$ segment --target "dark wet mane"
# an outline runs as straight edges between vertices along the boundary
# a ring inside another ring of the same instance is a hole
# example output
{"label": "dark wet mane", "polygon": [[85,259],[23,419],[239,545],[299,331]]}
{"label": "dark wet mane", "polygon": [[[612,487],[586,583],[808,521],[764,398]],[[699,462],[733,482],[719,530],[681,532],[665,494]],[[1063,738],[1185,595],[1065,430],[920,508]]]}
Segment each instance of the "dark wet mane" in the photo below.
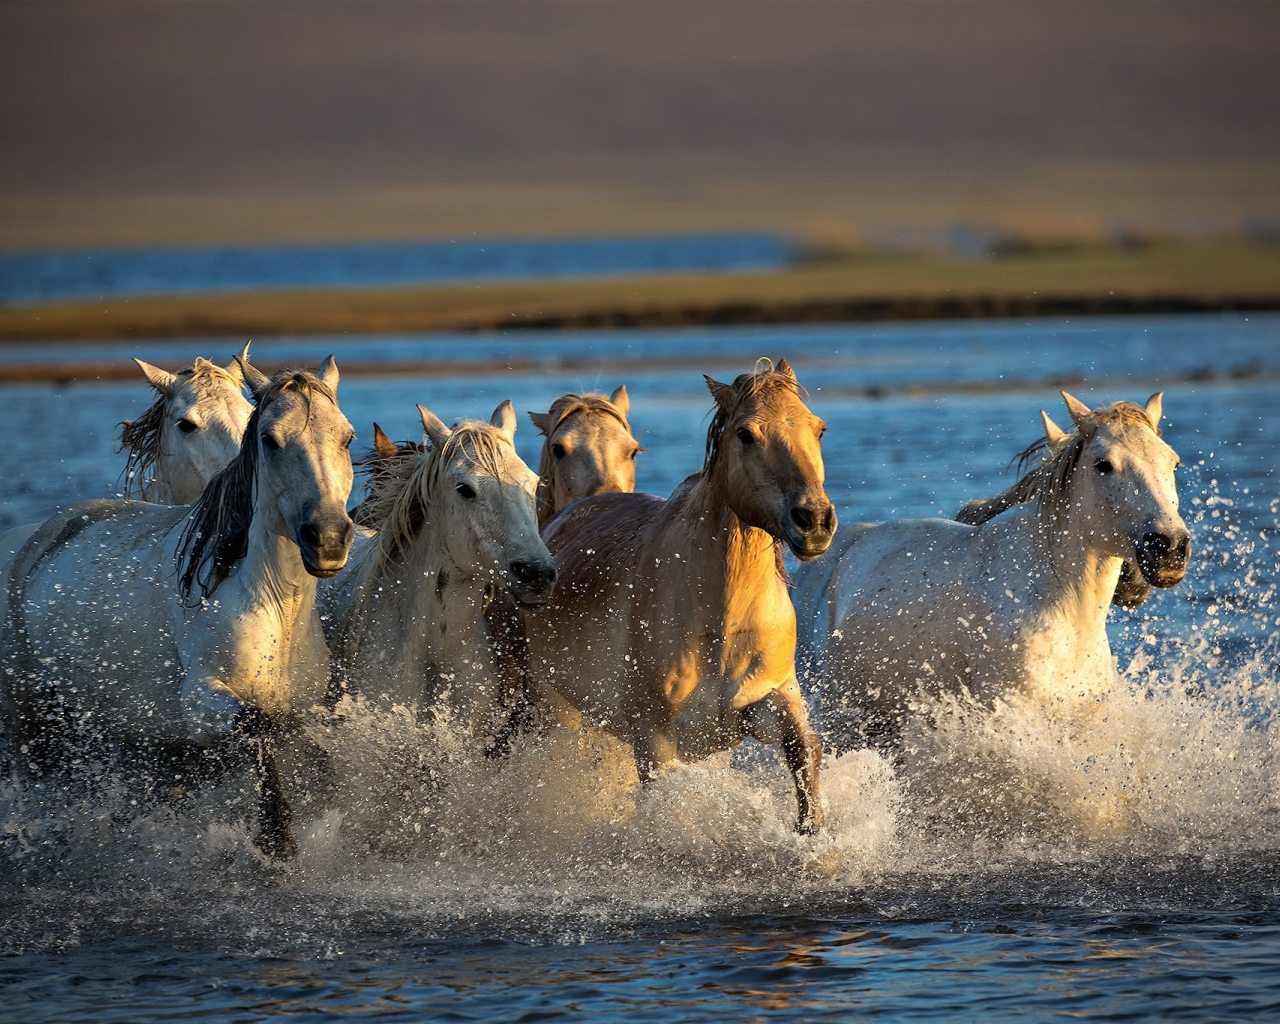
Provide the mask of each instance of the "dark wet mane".
{"label": "dark wet mane", "polygon": [[[1011,461],[1022,474],[1016,483],[998,495],[973,500],[962,506],[955,517],[958,522],[978,526],[1017,505],[1035,501],[1042,509],[1065,494],[1072,474],[1077,467],[1085,449],[1103,424],[1116,423],[1144,426],[1159,435],[1160,431],[1142,406],[1122,401],[1093,411],[1083,423],[1065,435],[1053,446],[1043,437],[1026,448]],[[1033,469],[1023,472],[1038,456],[1042,456]]]}
{"label": "dark wet mane", "polygon": [[717,461],[724,433],[743,401],[775,391],[787,391],[802,398],[807,394],[792,375],[775,369],[771,359],[760,359],[753,372],[741,374],[734,380],[732,386],[736,393],[735,401],[728,410],[718,403],[707,433],[703,471],[709,471]]}
{"label": "dark wet mane", "polygon": [[249,529],[253,518],[259,446],[257,436],[262,412],[285,391],[298,391],[310,409],[312,397],[318,393],[337,405],[335,393],[308,371],[282,370],[274,375],[254,396],[256,406],[248,422],[239,455],[209,483],[189,515],[175,555],[179,571],[179,595],[183,605],[190,606],[192,586],[199,586],[199,600],[207,599],[228,576],[233,566],[247,553]]}

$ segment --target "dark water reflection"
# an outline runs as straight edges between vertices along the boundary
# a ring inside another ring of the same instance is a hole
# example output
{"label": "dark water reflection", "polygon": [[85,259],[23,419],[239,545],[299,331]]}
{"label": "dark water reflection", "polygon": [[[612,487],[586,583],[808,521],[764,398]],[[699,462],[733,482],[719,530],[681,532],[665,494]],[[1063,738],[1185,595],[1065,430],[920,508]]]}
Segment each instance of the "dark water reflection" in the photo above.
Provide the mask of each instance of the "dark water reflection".
{"label": "dark water reflection", "polygon": [[[1197,550],[1187,581],[1134,612],[1113,611],[1111,633],[1131,695],[1103,733],[1072,741],[986,722],[987,760],[930,766],[841,759],[826,770],[832,834],[810,844],[788,834],[789,793],[776,773],[728,763],[674,777],[636,812],[643,825],[578,807],[615,785],[600,754],[532,756],[475,798],[509,823],[465,815],[393,854],[361,846],[357,808],[317,825],[297,869],[280,875],[255,860],[242,828],[214,803],[193,812],[129,804],[129,793],[96,799],[0,784],[0,1008],[0,1018],[23,1021],[410,1017],[447,1020],[1057,1019],[1266,1019],[1280,1014],[1280,744],[1275,595],[1280,578],[1278,451],[1280,432],[1280,319],[1192,318],[996,326],[984,341],[981,325],[718,333],[707,370],[726,375],[761,354],[791,354],[830,430],[825,446],[830,490],[845,520],[951,513],[962,501],[1005,485],[1008,457],[1035,437],[1040,407],[1059,412],[1050,373],[1071,362],[1086,379],[1070,388],[1087,401],[1138,398],[1165,384],[1166,435],[1187,466],[1179,486]],[[548,370],[498,376],[347,378],[340,389],[344,409],[365,438],[375,418],[396,437],[413,435],[417,401],[446,417],[487,414],[503,398],[537,410],[562,390],[627,383],[647,451],[638,470],[640,488],[664,494],[699,463],[709,398],[695,373],[639,369],[610,359],[636,340],[622,334],[592,340],[602,365],[589,378]],[[119,463],[110,450],[111,425],[138,408],[142,387],[4,387],[1,515],[18,523],[61,501],[111,492]],[[989,359],[989,389],[865,395],[868,366],[896,364],[943,383],[958,349],[986,349],[965,366],[966,381]],[[1086,812],[1104,775],[1124,824],[1094,829]],[[1163,380],[1162,368],[1255,366],[1251,376]],[[531,461],[537,436],[525,422],[516,442]],[[373,722],[368,738],[386,740],[385,723]],[[965,798],[963,814],[946,804],[947,793]],[[636,805],[625,785],[618,806]]]}

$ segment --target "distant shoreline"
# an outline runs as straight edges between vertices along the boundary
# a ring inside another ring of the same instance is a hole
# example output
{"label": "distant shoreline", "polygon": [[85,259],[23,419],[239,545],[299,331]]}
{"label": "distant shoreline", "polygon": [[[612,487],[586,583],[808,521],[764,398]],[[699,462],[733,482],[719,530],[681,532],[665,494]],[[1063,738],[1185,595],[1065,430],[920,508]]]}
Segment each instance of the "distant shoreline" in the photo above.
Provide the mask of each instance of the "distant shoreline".
{"label": "distant shoreline", "polygon": [[974,260],[859,253],[770,272],[666,274],[596,279],[464,282],[436,286],[282,291],[169,296],[0,307],[0,342],[72,341],[490,332],[535,329],[591,329],[1171,313],[1280,310],[1280,245],[1233,242],[1156,242],[1127,249],[1101,246],[1031,252]]}

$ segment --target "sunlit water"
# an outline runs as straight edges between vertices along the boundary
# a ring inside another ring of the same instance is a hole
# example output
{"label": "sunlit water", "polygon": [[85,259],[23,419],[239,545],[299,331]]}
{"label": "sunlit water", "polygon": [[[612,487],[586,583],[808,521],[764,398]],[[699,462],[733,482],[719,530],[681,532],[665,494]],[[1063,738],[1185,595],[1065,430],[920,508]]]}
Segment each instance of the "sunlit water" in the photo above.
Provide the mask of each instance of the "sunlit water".
{"label": "sunlit water", "polygon": [[[220,1018],[251,1021],[277,1014],[429,1014],[450,1019],[845,1019],[870,1013],[896,1018],[1263,1018],[1280,1012],[1280,732],[1274,595],[1280,560],[1276,451],[1280,428],[1280,318],[1183,317],[1094,321],[490,337],[477,343],[519,359],[532,344],[595,369],[413,378],[348,377],[339,389],[343,407],[366,440],[374,417],[395,437],[414,435],[418,401],[445,417],[488,414],[502,398],[540,410],[561,390],[628,385],[642,442],[639,487],[664,494],[699,463],[710,400],[697,373],[669,365],[705,353],[704,370],[727,378],[763,354],[789,354],[830,430],[824,446],[830,492],[846,520],[952,513],[966,499],[1004,486],[1009,456],[1036,437],[1041,406],[1065,422],[1054,380],[1094,403],[1165,389],[1165,436],[1183,457],[1180,491],[1196,552],[1187,580],[1133,612],[1113,610],[1111,632],[1124,683],[1087,727],[1067,734],[1012,706],[954,715],[912,738],[912,753],[895,764],[864,750],[828,757],[823,778],[828,830],[807,840],[790,832],[794,799],[780,766],[759,749],[667,772],[641,797],[624,749],[603,735],[558,727],[499,767],[474,761],[446,723],[357,708],[346,722],[312,729],[336,771],[296,807],[302,856],[288,871],[265,866],[248,841],[247,804],[236,779],[175,800],[108,778],[73,788],[6,780],[0,787],[0,1011],[20,1020]],[[121,460],[111,452],[111,427],[145,400],[139,385],[4,387],[3,523],[26,522],[61,501],[113,492]],[[280,342],[280,353],[352,355],[360,343]],[[468,358],[468,338],[433,342],[442,358]],[[645,371],[637,350],[673,352],[660,369]],[[516,441],[533,462],[537,433],[525,422]]]}

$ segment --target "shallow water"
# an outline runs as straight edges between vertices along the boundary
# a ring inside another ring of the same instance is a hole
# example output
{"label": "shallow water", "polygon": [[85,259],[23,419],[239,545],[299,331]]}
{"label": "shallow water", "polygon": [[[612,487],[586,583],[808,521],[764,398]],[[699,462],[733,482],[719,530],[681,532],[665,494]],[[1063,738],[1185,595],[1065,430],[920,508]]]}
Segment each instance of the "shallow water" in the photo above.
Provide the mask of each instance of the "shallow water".
{"label": "shallow water", "polygon": [[131,295],[260,290],[314,287],[383,286],[476,279],[548,278],[689,271],[767,269],[785,264],[792,247],[779,236],[763,234],[721,234],[527,240],[453,240],[440,242],[148,249],[136,248],[0,253],[0,304]]}
{"label": "shallow water", "polygon": [[[519,358],[532,344],[598,361],[592,370],[347,379],[339,390],[344,409],[366,439],[374,417],[396,437],[412,435],[417,400],[443,416],[486,415],[504,397],[537,409],[563,390],[628,384],[642,441],[639,487],[664,494],[699,462],[710,400],[695,372],[637,365],[636,351],[705,354],[707,371],[726,378],[762,354],[788,354],[830,428],[825,447],[830,491],[845,520],[952,513],[962,501],[1004,485],[1009,457],[1037,435],[1039,407],[1065,422],[1053,381],[1083,376],[1072,392],[1095,403],[1165,388],[1165,435],[1187,466],[1179,485],[1196,552],[1188,579],[1135,612],[1113,611],[1111,633],[1125,683],[1087,728],[1067,734],[1013,707],[948,718],[899,764],[861,750],[829,758],[823,784],[830,828],[814,840],[793,835],[790,787],[767,752],[749,751],[668,772],[640,799],[623,748],[598,734],[563,728],[521,748],[501,772],[470,762],[446,725],[356,709],[346,726],[313,731],[339,767],[337,784],[300,809],[302,857],[289,872],[264,866],[247,841],[245,798],[233,781],[175,802],[107,782],[75,791],[8,781],[0,791],[0,1013],[19,1020],[164,1019],[200,1013],[213,1019],[426,1013],[448,1019],[804,1019],[1088,1016],[1107,1019],[1262,1019],[1280,1012],[1280,685],[1276,669],[1274,592],[1280,569],[1276,447],[1280,432],[1280,318],[1175,317],[1094,321],[557,335],[482,340]],[[112,492],[120,460],[110,452],[111,425],[139,408],[141,387],[114,385],[4,387],[4,520],[18,523],[62,500]],[[536,432],[525,422],[516,438],[527,460],[536,454]],[[441,359],[467,357],[459,339],[438,342]]]}

